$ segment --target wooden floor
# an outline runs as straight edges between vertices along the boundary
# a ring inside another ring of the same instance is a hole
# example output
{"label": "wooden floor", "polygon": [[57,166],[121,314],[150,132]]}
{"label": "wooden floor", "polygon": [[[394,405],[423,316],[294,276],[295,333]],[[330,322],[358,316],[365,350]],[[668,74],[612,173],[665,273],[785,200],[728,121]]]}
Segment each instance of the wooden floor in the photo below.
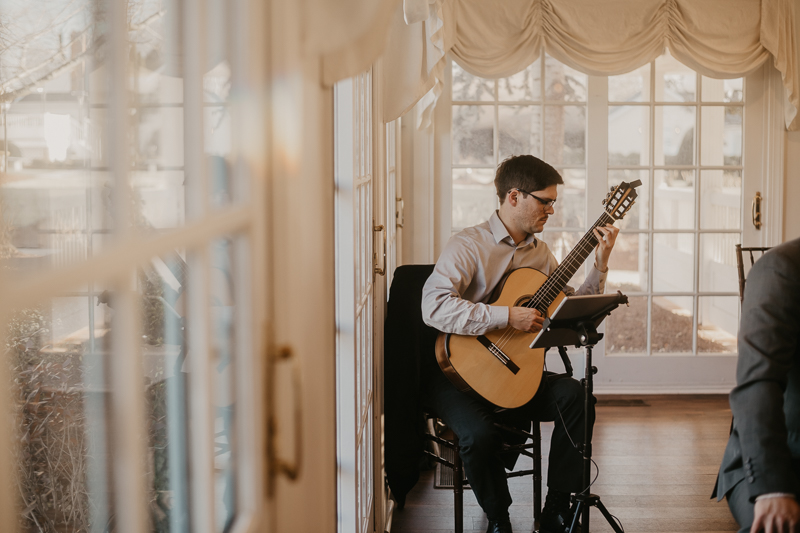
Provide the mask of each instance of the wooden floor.
{"label": "wooden floor", "polygon": [[[592,488],[611,513],[619,518],[626,533],[649,532],[667,533],[736,532],[738,528],[725,503],[709,499],[728,436],[731,417],[726,396],[685,395],[677,396],[601,396],[598,403],[593,456],[599,468],[599,475]],[[407,498],[406,509],[394,513],[392,533],[420,532],[443,533],[453,530],[453,490],[433,488],[433,471],[427,471]],[[533,526],[531,477],[509,480],[513,502],[510,513],[515,533],[530,533]],[[470,490],[465,492],[464,532],[485,532],[488,522]],[[544,486],[546,491],[547,458],[552,423],[542,423]],[[592,508],[591,533],[614,532],[598,511]],[[630,399],[642,399],[646,405],[636,405]]]}

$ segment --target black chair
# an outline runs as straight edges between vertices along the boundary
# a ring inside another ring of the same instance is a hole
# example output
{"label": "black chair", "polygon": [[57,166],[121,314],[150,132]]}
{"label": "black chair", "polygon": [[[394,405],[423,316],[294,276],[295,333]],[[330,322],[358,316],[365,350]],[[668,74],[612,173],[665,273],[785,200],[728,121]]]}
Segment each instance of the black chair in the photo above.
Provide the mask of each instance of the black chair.
{"label": "black chair", "polygon": [[[439,332],[423,323],[421,311],[422,288],[433,269],[433,265],[406,265],[396,268],[390,292],[384,337],[385,453],[385,467],[388,484],[400,510],[404,507],[406,496],[418,480],[420,466],[427,457],[453,470],[454,516],[455,533],[463,532],[463,491],[468,482],[464,477],[458,438],[452,431],[427,431],[427,420],[434,420],[433,428],[443,428],[444,424],[423,403],[420,391],[422,373],[439,371],[435,361],[435,340]],[[511,456],[507,463],[512,464],[517,455],[521,454],[533,458],[533,469],[506,472],[509,478],[529,475],[533,476],[533,510],[535,530],[538,530],[541,508],[542,479],[541,464],[541,440],[540,423],[534,422],[527,429],[497,422],[496,425],[509,436],[501,453]],[[453,450],[452,459],[436,452],[444,448]],[[498,409],[498,417],[502,417],[502,410]]]}
{"label": "black chair", "polygon": [[744,268],[743,254],[746,253],[749,255],[750,265],[749,265],[751,269],[755,261],[772,247],[743,247],[739,244],[736,245],[737,265],[738,277],[739,285],[740,303],[743,301],[746,278],[746,274]]}

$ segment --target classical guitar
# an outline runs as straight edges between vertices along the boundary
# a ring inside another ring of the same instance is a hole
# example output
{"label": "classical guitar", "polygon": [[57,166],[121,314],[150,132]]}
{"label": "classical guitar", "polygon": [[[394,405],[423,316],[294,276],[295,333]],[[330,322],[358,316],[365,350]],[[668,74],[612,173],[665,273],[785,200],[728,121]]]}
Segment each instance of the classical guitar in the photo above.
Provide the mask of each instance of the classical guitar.
{"label": "classical guitar", "polygon": [[[458,389],[485,399],[497,406],[505,408],[519,407],[532,399],[538,389],[542,377],[544,364],[544,349],[529,349],[536,334],[519,331],[510,326],[478,336],[439,333],[436,343],[436,357],[442,371]],[[592,231],[596,227],[611,224],[623,217],[633,204],[637,195],[635,188],[641,185],[640,180],[629,183],[623,182],[609,193],[603,202],[604,212],[557,268],[549,277],[534,268],[520,268],[509,273],[495,290],[499,295],[490,305],[505,306],[523,306],[537,309],[545,316],[549,316],[565,296],[563,289],[598,243]]]}

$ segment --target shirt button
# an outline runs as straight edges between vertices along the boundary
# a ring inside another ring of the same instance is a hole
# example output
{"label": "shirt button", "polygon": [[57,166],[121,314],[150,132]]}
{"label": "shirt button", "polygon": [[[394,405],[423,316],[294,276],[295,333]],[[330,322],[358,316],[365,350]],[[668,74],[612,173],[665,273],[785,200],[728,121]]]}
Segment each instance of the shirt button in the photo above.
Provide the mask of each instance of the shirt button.
{"label": "shirt button", "polygon": [[747,479],[749,483],[754,483],[755,479],[755,477],[751,475],[750,477],[749,475]]}

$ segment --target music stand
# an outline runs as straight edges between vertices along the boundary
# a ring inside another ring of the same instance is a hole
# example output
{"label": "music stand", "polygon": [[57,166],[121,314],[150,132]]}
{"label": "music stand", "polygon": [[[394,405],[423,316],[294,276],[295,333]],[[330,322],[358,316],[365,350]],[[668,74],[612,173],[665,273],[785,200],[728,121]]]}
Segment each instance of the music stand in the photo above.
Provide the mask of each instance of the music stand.
{"label": "music stand", "polygon": [[595,330],[610,313],[620,305],[629,303],[627,297],[619,291],[615,294],[592,295],[565,297],[550,318],[546,318],[542,329],[530,345],[531,348],[545,348],[572,345],[585,348],[585,374],[581,382],[584,388],[584,408],[585,420],[583,445],[579,448],[583,455],[583,480],[584,490],[575,495],[575,509],[569,532],[574,533],[577,529],[579,515],[583,514],[581,531],[589,533],[590,507],[597,507],[616,533],[624,533],[616,521],[600,500],[599,496],[590,493],[592,449],[590,435],[591,430],[589,412],[592,407],[593,375],[598,371],[592,364],[592,348],[604,335]]}

